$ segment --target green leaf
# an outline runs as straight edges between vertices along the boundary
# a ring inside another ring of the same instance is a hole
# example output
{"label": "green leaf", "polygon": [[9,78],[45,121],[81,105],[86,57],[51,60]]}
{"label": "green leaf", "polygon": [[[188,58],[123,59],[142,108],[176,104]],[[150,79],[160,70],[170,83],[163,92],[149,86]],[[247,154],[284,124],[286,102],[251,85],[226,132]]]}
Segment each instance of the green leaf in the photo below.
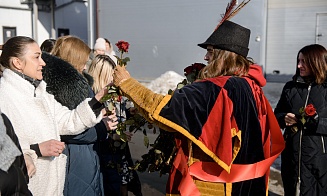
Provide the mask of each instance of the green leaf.
{"label": "green leaf", "polygon": [[108,107],[107,107],[109,111],[113,111],[115,108],[115,106],[113,102],[109,102]]}
{"label": "green leaf", "polygon": [[108,93],[101,98],[100,102],[102,102],[102,103],[110,99],[115,99],[113,98],[118,97],[119,93],[118,87],[117,89],[115,86],[109,86],[108,89]]}
{"label": "green leaf", "polygon": [[117,128],[116,132],[120,137],[122,135],[122,131],[118,129]]}
{"label": "green leaf", "polygon": [[128,57],[124,57],[126,58],[122,59],[122,63],[125,64],[130,61],[130,58]]}
{"label": "green leaf", "polygon": [[185,85],[181,83],[180,82],[177,86],[177,89],[180,89],[184,87]]}
{"label": "green leaf", "polygon": [[144,144],[148,149],[149,145],[149,139],[145,134],[144,136]]}
{"label": "green leaf", "polygon": [[135,120],[131,119],[129,119],[124,122],[126,125],[133,125],[135,122]]}
{"label": "green leaf", "polygon": [[305,124],[306,122],[305,118],[303,116],[301,119],[302,124]]}

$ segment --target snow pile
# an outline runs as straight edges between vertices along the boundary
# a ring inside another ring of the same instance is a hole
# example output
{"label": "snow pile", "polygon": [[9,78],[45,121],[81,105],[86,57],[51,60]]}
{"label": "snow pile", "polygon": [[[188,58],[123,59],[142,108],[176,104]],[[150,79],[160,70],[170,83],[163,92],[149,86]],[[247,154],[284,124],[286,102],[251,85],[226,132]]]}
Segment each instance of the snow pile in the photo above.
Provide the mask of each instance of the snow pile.
{"label": "snow pile", "polygon": [[174,90],[177,86],[177,84],[185,79],[185,77],[180,75],[177,73],[173,71],[167,71],[167,72],[163,74],[159,77],[152,81],[147,85],[145,86],[151,90],[156,93],[166,95],[170,89]]}

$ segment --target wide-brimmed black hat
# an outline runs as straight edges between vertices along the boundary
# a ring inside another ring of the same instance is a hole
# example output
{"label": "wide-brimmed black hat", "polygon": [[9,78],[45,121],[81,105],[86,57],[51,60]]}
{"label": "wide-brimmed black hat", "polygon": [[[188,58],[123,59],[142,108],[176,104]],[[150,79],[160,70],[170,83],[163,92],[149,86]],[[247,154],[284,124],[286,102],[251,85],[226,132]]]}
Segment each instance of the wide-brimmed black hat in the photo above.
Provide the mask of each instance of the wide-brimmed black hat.
{"label": "wide-brimmed black hat", "polygon": [[235,23],[228,20],[225,20],[210,36],[204,43],[199,44],[197,45],[205,49],[206,49],[208,45],[212,45],[214,48],[218,49],[227,50],[236,53],[245,57],[247,57],[247,56],[249,49],[248,50],[250,35],[250,30]]}

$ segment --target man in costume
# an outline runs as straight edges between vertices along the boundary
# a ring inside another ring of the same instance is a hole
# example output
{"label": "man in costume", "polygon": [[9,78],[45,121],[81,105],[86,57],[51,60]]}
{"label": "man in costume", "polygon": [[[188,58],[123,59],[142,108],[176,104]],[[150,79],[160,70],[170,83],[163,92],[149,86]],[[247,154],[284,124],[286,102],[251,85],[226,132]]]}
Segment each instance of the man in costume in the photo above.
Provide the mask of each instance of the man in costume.
{"label": "man in costume", "polygon": [[[151,122],[158,124],[163,130],[176,132],[176,145],[177,151],[170,174],[166,189],[166,195],[268,195],[268,182],[270,166],[284,148],[284,144],[281,132],[270,105],[263,93],[262,88],[266,83],[262,73],[261,67],[252,63],[247,59],[250,30],[228,20],[232,16],[240,9],[232,9],[237,1],[231,1],[224,17],[210,37],[199,46],[207,50],[205,58],[208,62],[207,66],[201,70],[200,80],[175,91],[172,95],[162,95],[156,94],[143,86],[129,75],[124,67],[117,66],[114,76],[114,84],[119,87],[122,93],[135,103],[141,114]],[[244,7],[244,2],[239,5]]]}

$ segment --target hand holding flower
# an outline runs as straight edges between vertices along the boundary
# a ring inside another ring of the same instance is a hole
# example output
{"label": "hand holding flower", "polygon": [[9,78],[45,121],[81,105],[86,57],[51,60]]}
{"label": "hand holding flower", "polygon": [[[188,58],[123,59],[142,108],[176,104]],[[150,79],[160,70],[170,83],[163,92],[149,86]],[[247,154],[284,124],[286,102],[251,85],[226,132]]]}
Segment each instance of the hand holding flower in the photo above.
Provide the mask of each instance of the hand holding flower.
{"label": "hand holding flower", "polygon": [[286,126],[290,126],[296,124],[298,120],[295,115],[296,114],[291,113],[287,113],[285,116],[285,118],[284,118]]}
{"label": "hand holding flower", "polygon": [[114,113],[102,119],[105,124],[108,131],[111,131],[117,129],[118,122],[118,118],[116,117],[116,113]]}
{"label": "hand holding flower", "polygon": [[98,92],[95,96],[95,99],[101,102],[103,101],[101,100],[103,96],[107,95],[108,93],[108,87],[107,86],[105,87]]}
{"label": "hand holding flower", "polygon": [[293,126],[292,129],[293,132],[297,132],[300,129],[305,129],[303,130],[309,129],[309,130],[311,129],[307,127],[312,127],[317,125],[318,119],[318,114],[316,111],[316,109],[313,104],[308,104],[305,108],[303,107],[299,109],[300,116],[299,119],[300,122],[296,125],[298,126]]}
{"label": "hand holding flower", "polygon": [[125,67],[117,66],[115,69],[113,76],[113,81],[115,86],[120,86],[120,84],[131,77],[129,73],[126,69]]}

